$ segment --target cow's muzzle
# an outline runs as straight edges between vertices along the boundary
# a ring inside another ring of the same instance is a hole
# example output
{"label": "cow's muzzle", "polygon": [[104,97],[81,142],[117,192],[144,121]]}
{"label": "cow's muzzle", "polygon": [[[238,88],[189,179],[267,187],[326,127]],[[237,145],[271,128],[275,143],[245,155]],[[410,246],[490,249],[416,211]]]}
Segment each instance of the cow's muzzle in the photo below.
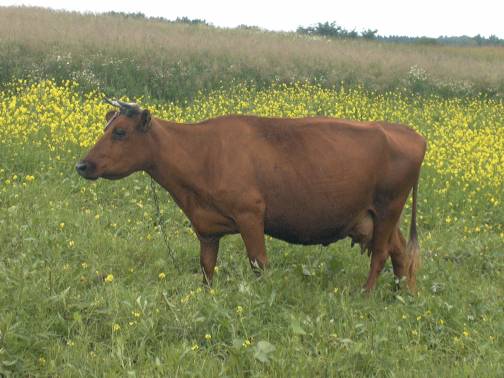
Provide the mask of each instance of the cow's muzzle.
{"label": "cow's muzzle", "polygon": [[98,178],[95,174],[95,165],[89,161],[83,160],[79,162],[78,162],[75,167],[77,172],[83,177],[90,180],[94,180]]}

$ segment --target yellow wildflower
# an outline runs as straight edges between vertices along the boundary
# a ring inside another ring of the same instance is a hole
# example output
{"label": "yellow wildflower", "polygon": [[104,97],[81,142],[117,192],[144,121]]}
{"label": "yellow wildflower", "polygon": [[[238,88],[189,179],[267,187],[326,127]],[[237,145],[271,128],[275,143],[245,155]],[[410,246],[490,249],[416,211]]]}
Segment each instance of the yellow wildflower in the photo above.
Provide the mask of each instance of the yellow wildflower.
{"label": "yellow wildflower", "polygon": [[241,316],[243,313],[243,307],[239,305],[237,306],[235,311],[237,315]]}

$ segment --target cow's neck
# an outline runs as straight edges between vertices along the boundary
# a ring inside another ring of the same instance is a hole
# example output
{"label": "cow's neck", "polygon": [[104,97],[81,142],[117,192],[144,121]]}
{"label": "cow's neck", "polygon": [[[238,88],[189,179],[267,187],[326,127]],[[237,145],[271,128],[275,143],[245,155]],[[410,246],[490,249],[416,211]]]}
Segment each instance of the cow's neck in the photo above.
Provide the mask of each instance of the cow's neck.
{"label": "cow's neck", "polygon": [[200,127],[189,125],[178,124],[171,122],[159,120],[155,120],[150,131],[152,135],[152,164],[148,172],[154,180],[170,192],[175,201],[187,215],[190,215],[195,196],[200,196],[205,189],[204,183],[202,181],[206,149],[204,145],[206,138],[202,135],[204,131]]}

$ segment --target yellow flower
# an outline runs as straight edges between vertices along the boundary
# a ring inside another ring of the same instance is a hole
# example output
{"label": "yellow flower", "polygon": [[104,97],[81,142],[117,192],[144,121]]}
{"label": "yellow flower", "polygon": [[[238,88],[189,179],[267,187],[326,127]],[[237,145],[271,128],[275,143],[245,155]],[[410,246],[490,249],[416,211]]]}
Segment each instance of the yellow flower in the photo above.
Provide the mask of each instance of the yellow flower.
{"label": "yellow flower", "polygon": [[160,280],[164,280],[166,276],[164,272],[160,272],[162,273],[159,273],[158,277]]}
{"label": "yellow flower", "polygon": [[133,311],[131,312],[134,317],[139,318],[141,315],[142,314],[138,311]]}
{"label": "yellow flower", "polygon": [[39,357],[38,361],[39,365],[44,366],[46,365],[46,359],[42,356],[40,357]]}
{"label": "yellow flower", "polygon": [[463,333],[464,337],[466,337],[470,336],[470,333],[466,330],[464,330]]}
{"label": "yellow flower", "polygon": [[108,283],[109,283],[113,282],[114,278],[113,274],[109,274],[105,277],[104,281]]}
{"label": "yellow flower", "polygon": [[210,341],[212,338],[211,334],[205,334],[205,339],[208,341]]}
{"label": "yellow flower", "polygon": [[113,332],[118,332],[121,328],[119,324],[115,323],[114,323],[112,327]]}
{"label": "yellow flower", "polygon": [[248,348],[251,344],[251,341],[247,339],[242,343],[242,345],[244,348]]}
{"label": "yellow flower", "polygon": [[192,351],[198,351],[199,349],[199,345],[195,344],[193,344],[191,348]]}
{"label": "yellow flower", "polygon": [[[337,90],[323,88],[319,85],[304,83],[282,84],[274,83],[266,89],[237,84],[232,90],[217,89],[198,96],[194,102],[182,104],[166,103],[153,106],[158,117],[179,122],[193,122],[233,112],[240,114],[251,112],[260,116],[294,117],[321,114],[334,117],[360,120],[387,119],[406,124],[419,131],[430,142],[423,165],[430,172],[422,178],[422,183],[437,197],[445,196],[448,200],[440,205],[425,198],[425,208],[434,205],[428,217],[451,227],[461,226],[466,239],[480,232],[493,232],[504,241],[504,227],[498,223],[494,226],[470,222],[473,213],[487,209],[493,214],[502,206],[503,198],[500,190],[504,184],[504,133],[503,122],[504,106],[502,102],[481,98],[466,99],[431,96],[405,95],[400,91],[377,94],[360,87],[349,89],[342,86]],[[59,84],[52,80],[41,80],[37,82],[14,81],[10,89],[0,93],[0,141],[25,147],[45,148],[56,160],[65,160],[75,148],[90,148],[103,133],[103,116],[108,109],[108,105],[102,103],[102,94],[96,91],[83,94],[77,82],[67,81]],[[39,178],[25,173],[15,174],[0,167],[0,190],[4,193],[15,189],[21,180],[22,187]],[[79,190],[97,202],[96,184],[87,184]],[[140,199],[131,201],[144,211],[147,207]],[[83,209],[85,214],[93,216],[91,210]],[[150,239],[155,237],[145,232],[144,238]],[[57,171],[52,174],[63,176],[63,172]],[[150,218],[151,214],[146,210],[145,217]],[[337,294],[337,287],[329,291]],[[128,224],[136,224],[130,218]],[[97,221],[101,216],[95,213]],[[114,222],[110,228],[117,228]],[[425,239],[433,238],[428,234]],[[193,230],[185,231],[194,234]]]}
{"label": "yellow flower", "polygon": [[59,224],[59,227],[62,231],[64,229],[65,225],[66,224],[62,222]]}
{"label": "yellow flower", "polygon": [[75,241],[71,240],[69,240],[68,243],[69,247],[71,248],[75,246]]}
{"label": "yellow flower", "polygon": [[235,311],[237,315],[241,316],[243,313],[243,307],[239,305],[237,306]]}

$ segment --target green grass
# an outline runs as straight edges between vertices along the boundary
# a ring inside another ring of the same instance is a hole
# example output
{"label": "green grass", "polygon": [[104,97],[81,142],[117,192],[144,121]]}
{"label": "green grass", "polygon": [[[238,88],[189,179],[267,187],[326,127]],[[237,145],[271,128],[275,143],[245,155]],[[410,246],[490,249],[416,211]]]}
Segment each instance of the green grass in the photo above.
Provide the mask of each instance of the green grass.
{"label": "green grass", "polygon": [[[155,225],[155,213],[147,175],[137,174],[120,181],[87,182],[78,177],[72,166],[85,151],[74,148],[59,152],[60,160],[42,148],[1,145],[0,172],[17,172],[15,183],[0,185],[0,375],[12,376],[287,376],[466,376],[499,377],[504,371],[503,240],[493,231],[470,234],[463,240],[461,226],[420,223],[423,267],[418,276],[418,297],[395,289],[390,264],[381,275],[376,291],[368,298],[359,291],[368,273],[369,260],[344,240],[326,248],[293,246],[273,239],[266,242],[271,265],[259,279],[250,271],[241,239],[235,235],[223,239],[213,291],[202,290],[197,243],[188,222],[160,188],[163,216],[178,267],[173,265]],[[420,214],[430,215],[431,188],[420,185]],[[37,179],[23,187],[22,176],[35,173]],[[423,171],[424,180],[433,171]],[[112,283],[103,279],[112,273]],[[485,219],[484,212],[473,216]]]}
{"label": "green grass", "polygon": [[219,28],[202,25],[189,25],[120,16],[84,14],[26,7],[0,7],[0,86],[18,78],[32,77],[36,80],[44,78],[79,81],[84,92],[99,88],[110,96],[149,97],[166,100],[180,100],[194,97],[198,91],[206,91],[222,86],[231,87],[237,82],[249,82],[261,87],[267,86],[273,81],[287,82],[304,81],[316,82],[328,87],[337,86],[344,82],[347,87],[359,85],[381,92],[403,88],[420,93],[434,93],[451,96],[484,94],[503,97],[504,93],[504,49],[500,47],[436,46],[399,44],[359,40],[331,40],[303,36],[295,33],[279,33],[256,30]]}
{"label": "green grass", "polygon": [[[502,253],[499,239],[489,234],[460,243],[457,229],[431,231],[431,239],[422,241],[424,267],[419,276],[419,297],[410,297],[406,292],[395,292],[390,267],[382,274],[377,291],[368,299],[359,290],[367,274],[368,260],[343,241],[328,248],[291,246],[277,241],[267,242],[272,267],[259,279],[250,272],[239,237],[227,237],[222,246],[213,293],[201,291],[201,276],[198,270],[198,247],[185,222],[173,205],[164,206],[169,222],[171,241],[180,273],[172,265],[160,238],[153,229],[153,209],[146,176],[137,175],[121,183],[99,182],[83,195],[79,188],[91,186],[74,175],[69,163],[55,168],[65,173],[55,182],[41,180],[14,200],[7,198],[2,214],[1,242],[4,250],[0,266],[2,293],[0,322],[3,371],[27,375],[43,371],[50,375],[122,375],[133,370],[140,375],[291,375],[410,376],[465,376],[469,375],[496,376],[503,372]],[[253,356],[262,339],[276,346],[265,364]],[[113,274],[114,282],[108,283],[100,278],[102,274]],[[251,348],[242,347],[245,338],[252,341]],[[243,315],[237,315],[237,306],[243,306]],[[119,324],[121,330],[112,332],[113,324]],[[165,281],[158,278],[160,271],[166,274]],[[74,248],[68,247],[68,240],[75,240]],[[143,209],[132,202],[144,203]],[[149,233],[154,240],[144,240]]]}

